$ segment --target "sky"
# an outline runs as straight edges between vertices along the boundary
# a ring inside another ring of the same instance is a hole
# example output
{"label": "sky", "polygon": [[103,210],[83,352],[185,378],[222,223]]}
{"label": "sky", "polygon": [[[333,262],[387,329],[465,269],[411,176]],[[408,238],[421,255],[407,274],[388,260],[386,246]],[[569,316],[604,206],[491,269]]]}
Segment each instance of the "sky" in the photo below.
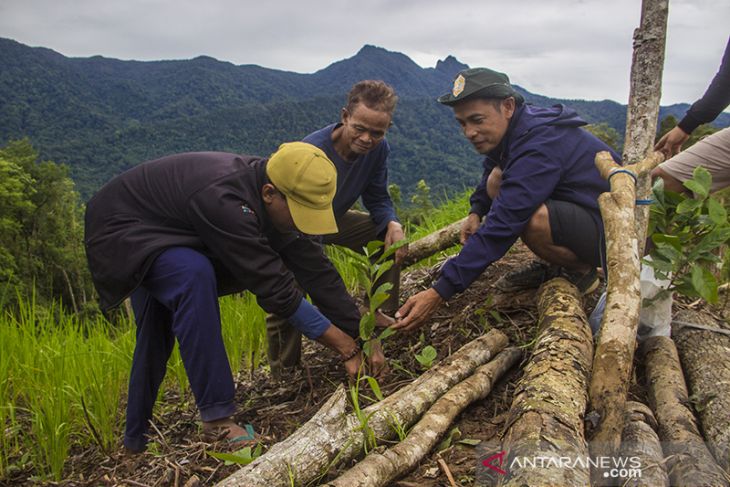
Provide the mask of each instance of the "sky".
{"label": "sky", "polygon": [[[641,0],[298,0],[0,0],[0,36],[32,46],[47,47],[69,57],[100,56],[129,60],[191,59],[202,54],[235,64],[255,64],[269,68],[306,73],[315,72],[339,60],[353,56],[366,43],[405,54],[422,67],[431,67],[450,54],[472,67],[484,66],[507,73],[513,82],[534,93],[557,98],[610,99],[624,104],[628,101],[633,32],[640,22]],[[730,0],[669,0],[668,32],[661,104],[690,103],[700,97],[717,71],[730,33]]]}

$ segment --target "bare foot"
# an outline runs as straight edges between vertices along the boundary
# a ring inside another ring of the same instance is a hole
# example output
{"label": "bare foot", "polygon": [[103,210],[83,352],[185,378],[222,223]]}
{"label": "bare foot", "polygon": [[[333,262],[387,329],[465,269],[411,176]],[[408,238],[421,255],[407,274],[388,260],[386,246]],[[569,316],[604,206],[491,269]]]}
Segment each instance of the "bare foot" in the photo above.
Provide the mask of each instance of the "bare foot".
{"label": "bare foot", "polygon": [[239,425],[231,418],[223,418],[218,420],[202,423],[202,428],[201,435],[206,441],[235,440],[238,438],[247,438],[250,436],[247,430]]}

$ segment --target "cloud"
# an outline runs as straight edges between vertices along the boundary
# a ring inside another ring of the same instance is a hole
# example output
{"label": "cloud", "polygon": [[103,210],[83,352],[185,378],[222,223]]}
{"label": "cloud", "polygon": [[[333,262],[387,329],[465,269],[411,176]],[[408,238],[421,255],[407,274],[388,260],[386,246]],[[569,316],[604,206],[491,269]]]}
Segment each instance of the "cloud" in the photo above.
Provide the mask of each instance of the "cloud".
{"label": "cloud", "polygon": [[[404,53],[426,68],[450,54],[473,66],[487,66],[507,72],[515,83],[535,92],[553,97],[627,100],[633,29],[639,25],[640,2],[636,0],[448,0],[371,0],[363,3],[350,0],[267,1],[239,0],[126,0],[122,2],[80,0],[70,3],[53,0],[0,0],[0,35],[31,45],[51,48],[69,56],[102,56],[136,60],[183,59],[206,55],[237,64],[253,64],[300,72],[313,72],[357,52],[365,43]],[[728,36],[727,22],[730,17],[730,3],[725,0],[671,0],[663,103],[690,102],[702,94],[719,64]]]}

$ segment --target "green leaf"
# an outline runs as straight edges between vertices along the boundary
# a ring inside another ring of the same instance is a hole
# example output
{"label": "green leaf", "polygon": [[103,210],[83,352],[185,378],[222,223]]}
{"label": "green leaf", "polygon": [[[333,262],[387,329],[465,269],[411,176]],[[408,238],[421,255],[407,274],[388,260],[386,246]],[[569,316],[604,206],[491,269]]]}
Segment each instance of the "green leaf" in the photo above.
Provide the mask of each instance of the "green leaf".
{"label": "green leaf", "polygon": [[672,262],[675,266],[678,262],[682,262],[683,254],[671,245],[664,243],[658,243],[651,255],[657,255],[667,261]]}
{"label": "green leaf", "polygon": [[711,175],[707,169],[701,166],[697,166],[693,172],[693,178],[685,182],[684,186],[692,191],[703,199],[709,195],[712,179]]}
{"label": "green leaf", "polygon": [[394,243],[386,250],[385,250],[381,256],[379,256],[378,261],[379,262],[385,261],[387,259],[392,255],[400,248],[409,243],[408,237]]}
{"label": "green leaf", "polygon": [[459,444],[462,444],[470,446],[475,446],[479,445],[482,441],[483,440],[475,439],[471,439],[467,438],[458,441]]}
{"label": "green leaf", "polygon": [[658,233],[656,233],[651,236],[653,243],[657,245],[663,244],[667,244],[671,246],[677,250],[681,252],[682,248],[682,244],[680,238],[676,236],[669,235]]}
{"label": "green leaf", "polygon": [[393,286],[392,283],[384,283],[379,286],[378,287],[373,294],[384,294],[391,290]]}
{"label": "green leaf", "polygon": [[420,353],[415,355],[416,360],[423,366],[426,368],[430,368],[434,360],[437,356],[437,352],[435,348],[429,345],[425,346]]}
{"label": "green leaf", "polygon": [[250,446],[247,446],[235,452],[230,453],[210,451],[206,451],[207,454],[212,457],[225,462],[225,465],[234,465],[232,464],[246,465],[250,463],[258,457],[261,453],[261,446],[259,443],[253,453]]}
{"label": "green leaf", "polygon": [[371,342],[372,341],[368,340],[363,343],[363,353],[368,357],[370,357],[372,353],[372,347]]}
{"label": "green leaf", "polygon": [[376,281],[395,264],[393,260],[389,260],[379,264],[375,264],[374,268],[375,272],[374,281]]}
{"label": "green leaf", "polygon": [[676,210],[678,214],[682,215],[691,213],[702,207],[702,201],[694,199],[686,199],[678,204]]}
{"label": "green leaf", "polygon": [[382,241],[376,240],[375,240],[368,242],[368,244],[364,248],[365,256],[370,257],[377,253],[384,244]]}
{"label": "green leaf", "polygon": [[375,326],[375,319],[374,315],[370,313],[365,313],[361,318],[359,328],[360,334],[360,338],[364,340],[369,340],[372,336]]}
{"label": "green leaf", "polygon": [[384,398],[378,383],[376,379],[375,378],[370,376],[366,376],[366,378],[370,387],[377,398],[382,401]]}
{"label": "green leaf", "polygon": [[694,288],[692,284],[691,279],[685,276],[678,281],[674,289],[674,291],[685,296],[692,298],[696,298],[701,297]]}
{"label": "green leaf", "polygon": [[397,329],[395,329],[390,327],[388,328],[387,328],[382,332],[378,338],[382,341],[383,340],[397,333]]}
{"label": "green leaf", "polygon": [[370,298],[370,305],[372,309],[376,309],[382,305],[389,297],[389,294],[380,292],[381,293],[377,293]]}
{"label": "green leaf", "polygon": [[436,448],[437,451],[442,451],[450,447],[453,441],[461,437],[461,433],[458,427],[453,428]]}
{"label": "green leaf", "polygon": [[708,214],[711,221],[716,224],[719,225],[727,224],[728,221],[727,212],[723,205],[718,201],[714,198],[708,198]]}
{"label": "green leaf", "polygon": [[686,188],[690,190],[697,196],[702,199],[706,198],[709,194],[708,190],[704,185],[699,182],[693,180],[689,180],[682,183]]}
{"label": "green leaf", "polygon": [[708,302],[713,304],[717,303],[718,297],[718,289],[717,282],[713,274],[708,270],[698,265],[692,266],[691,277],[692,285],[697,293]]}
{"label": "green leaf", "polygon": [[703,237],[696,245],[695,251],[691,254],[701,258],[703,254],[714,251],[726,243],[727,243],[730,238],[730,226],[726,226],[722,227],[716,227]]}

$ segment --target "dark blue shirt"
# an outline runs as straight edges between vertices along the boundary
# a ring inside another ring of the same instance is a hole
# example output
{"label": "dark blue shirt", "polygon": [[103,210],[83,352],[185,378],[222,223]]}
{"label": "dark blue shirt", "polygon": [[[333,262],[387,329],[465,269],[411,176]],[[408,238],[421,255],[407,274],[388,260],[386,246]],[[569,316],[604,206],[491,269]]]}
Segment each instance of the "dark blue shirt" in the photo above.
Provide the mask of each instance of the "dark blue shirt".
{"label": "dark blue shirt", "polygon": [[387,165],[387,160],[390,150],[387,140],[383,139],[374,149],[352,161],[345,160],[337,154],[332,139],[332,132],[341,124],[332,124],[306,136],[303,141],[314,145],[323,150],[334,164],[337,170],[337,189],[333,204],[334,215],[338,218],[345,214],[361,196],[364,206],[368,211],[376,227],[376,234],[383,232],[390,221],[398,221],[395,212],[393,204],[387,189],[388,180]]}
{"label": "dark blue shirt", "polygon": [[[588,209],[602,233],[603,226],[597,200],[598,196],[610,189],[606,180],[599,174],[594,162],[597,151],[610,151],[616,161],[622,160],[606,144],[579,126],[587,125],[575,112],[561,105],[545,108],[523,105],[517,108],[501,144],[488,154],[484,161],[484,171],[482,179],[471,198],[471,212],[487,217],[485,223],[469,239],[460,253],[445,263],[441,276],[433,286],[442,298],[448,299],[456,293],[464,290],[491,264],[503,256],[522,233],[530,218],[547,199],[573,202]],[[496,165],[503,169],[502,182],[498,196],[492,201],[486,191],[487,176]]]}

